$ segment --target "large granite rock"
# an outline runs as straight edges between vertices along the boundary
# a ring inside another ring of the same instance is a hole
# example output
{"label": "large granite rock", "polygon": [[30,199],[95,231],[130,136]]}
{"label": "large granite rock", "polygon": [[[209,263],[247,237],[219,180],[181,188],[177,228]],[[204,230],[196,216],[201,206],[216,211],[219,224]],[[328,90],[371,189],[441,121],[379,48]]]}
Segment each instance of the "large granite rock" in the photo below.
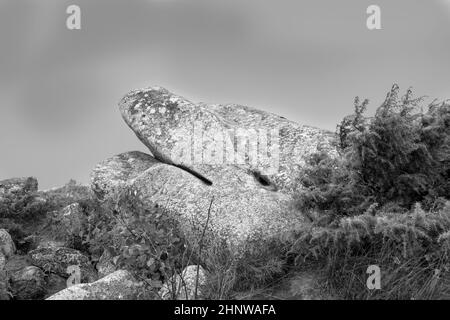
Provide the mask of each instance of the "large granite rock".
{"label": "large granite rock", "polygon": [[211,181],[215,180],[212,174],[213,168],[231,164],[265,175],[268,182],[285,192],[291,192],[298,187],[297,180],[299,170],[305,165],[305,161],[311,154],[322,150],[331,154],[336,152],[332,144],[333,135],[327,131],[295,123],[277,115],[237,104],[213,105],[192,102],[161,87],[151,87],[132,91],[120,101],[120,110],[125,121],[156,158],[163,162],[182,166]]}
{"label": "large granite rock", "polygon": [[[319,151],[336,154],[332,139],[333,135],[326,131],[298,124],[276,115],[240,105],[211,105],[191,102],[160,87],[151,87],[130,92],[118,103],[124,120],[151,152],[153,156],[138,152],[130,152],[118,155],[98,164],[92,175],[92,188],[100,200],[117,200],[119,194],[127,194],[129,201],[149,208],[155,205],[162,208],[178,222],[188,241],[195,244],[201,237],[207,221],[205,241],[225,242],[235,252],[251,251],[254,243],[259,248],[266,242],[305,223],[305,218],[292,207],[292,195],[298,187],[299,176],[308,156]],[[212,206],[208,221],[208,210],[213,198]]]}
{"label": "large granite rock", "polygon": [[[205,227],[208,217],[208,210],[213,198],[208,224],[205,235],[205,241],[217,241],[226,243],[237,251],[254,241],[266,240],[290,230],[301,225],[304,221],[303,217],[294,210],[290,196],[272,189],[260,183],[254,175],[240,168],[232,166],[210,171],[210,176],[214,182],[211,186],[188,172],[175,166],[159,162],[147,155],[141,153],[133,152],[114,157],[100,164],[94,169],[92,187],[96,194],[104,199],[117,198],[120,192],[127,194],[128,201],[137,205],[150,208],[156,204],[178,221],[183,232],[192,245],[197,245]],[[148,168],[139,175],[135,175],[137,168]]]}
{"label": "large granite rock", "polygon": [[127,271],[119,270],[95,282],[87,284],[78,284],[65,289],[47,298],[47,300],[136,300],[141,299],[144,292],[143,285],[135,280],[133,276]]}

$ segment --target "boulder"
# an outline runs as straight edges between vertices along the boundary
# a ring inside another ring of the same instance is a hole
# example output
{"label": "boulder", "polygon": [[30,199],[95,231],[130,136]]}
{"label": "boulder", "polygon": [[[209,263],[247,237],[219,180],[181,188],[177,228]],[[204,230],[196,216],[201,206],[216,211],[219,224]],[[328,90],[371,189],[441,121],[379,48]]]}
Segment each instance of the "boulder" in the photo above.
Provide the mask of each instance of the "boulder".
{"label": "boulder", "polygon": [[69,278],[69,273],[68,268],[72,266],[78,266],[80,269],[82,282],[91,282],[96,280],[96,274],[87,256],[76,250],[62,247],[48,247],[46,248],[40,248],[30,251],[29,255],[32,265],[36,266],[48,273],[49,272],[54,273],[62,277]]}
{"label": "boulder", "polygon": [[307,223],[305,218],[293,208],[293,195],[300,186],[299,179],[309,156],[320,151],[337,156],[332,133],[327,131],[295,123],[277,115],[237,104],[216,104],[194,103],[161,87],[150,87],[129,92],[118,104],[124,120],[136,135],[147,147],[152,155],[136,152],[123,153],[106,160],[96,166],[92,174],[91,186],[98,199],[111,204],[111,209],[115,209],[120,194],[125,195],[131,203],[147,208],[159,206],[178,223],[189,243],[197,246],[200,241],[226,243],[233,252],[241,254],[262,246],[283,234]]}
{"label": "boulder", "polygon": [[9,233],[4,229],[0,229],[0,253],[1,253],[7,258],[11,257],[11,256],[15,253],[16,249],[15,245]]}
{"label": "boulder", "polygon": [[141,299],[144,291],[142,284],[136,281],[132,275],[127,271],[119,270],[95,282],[87,284],[78,284],[65,289],[47,298],[47,300],[137,300]]}
{"label": "boulder", "polygon": [[46,292],[46,286],[45,275],[43,271],[37,267],[33,266],[28,266],[14,273],[10,277],[10,281],[11,291],[15,299],[19,300],[23,300],[42,299]]}
{"label": "boulder", "polygon": [[[133,152],[113,157],[98,165],[94,170],[92,180],[92,189],[103,199],[118,199],[118,192],[126,193],[129,202],[147,208],[157,205],[164,210],[177,222],[189,242],[194,246],[198,244],[205,229],[204,241],[215,241],[227,243],[236,253],[241,252],[244,247],[248,248],[251,242],[256,242],[260,245],[262,240],[268,240],[303,224],[305,219],[293,208],[292,198],[288,195],[272,189],[260,183],[254,175],[238,167],[225,167],[211,171],[210,176],[216,181],[211,185],[205,182],[189,172],[175,166],[160,162],[143,153]],[[137,168],[148,168],[139,175],[135,174]]]}
{"label": "boulder", "polygon": [[210,181],[214,181],[214,168],[232,165],[263,175],[268,182],[284,192],[291,192],[298,188],[298,175],[308,157],[315,152],[322,151],[337,155],[333,142],[334,136],[331,132],[299,124],[277,115],[237,104],[216,104],[194,103],[163,88],[156,86],[129,92],[119,103],[121,113],[125,121],[138,137],[149,149],[156,159],[162,162],[183,167]]}
{"label": "boulder", "polygon": [[[164,300],[195,300],[195,298],[199,299],[202,297],[203,291],[202,293],[203,288],[206,283],[206,274],[204,269],[200,266],[194,265],[190,265],[185,268],[180,274],[178,274],[167,281],[159,291],[159,296]],[[195,291],[197,287],[197,298],[195,295]],[[197,275],[197,268],[198,270],[198,278]]]}

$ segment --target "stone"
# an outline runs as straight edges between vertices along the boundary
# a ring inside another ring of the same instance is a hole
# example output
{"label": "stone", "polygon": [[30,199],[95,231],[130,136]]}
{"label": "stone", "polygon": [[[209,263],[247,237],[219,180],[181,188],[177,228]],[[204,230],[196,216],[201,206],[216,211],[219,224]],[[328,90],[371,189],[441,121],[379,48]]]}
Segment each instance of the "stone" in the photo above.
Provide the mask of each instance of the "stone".
{"label": "stone", "polygon": [[81,282],[93,282],[97,278],[94,270],[87,256],[76,250],[62,247],[48,247],[46,248],[40,248],[30,251],[28,254],[31,259],[32,265],[36,266],[48,273],[54,273],[62,277],[68,278],[69,274],[67,270],[69,266],[79,266],[81,273]]}
{"label": "stone", "polygon": [[9,289],[9,287],[8,278],[6,273],[4,270],[0,270],[0,301],[10,300],[11,296]]}
{"label": "stone", "polygon": [[114,263],[113,262],[113,257],[111,253],[108,249],[105,249],[100,257],[99,261],[97,263],[96,267],[98,274],[100,278],[104,277],[116,271],[116,267]]}
{"label": "stone", "polygon": [[310,155],[319,152],[325,152],[332,156],[337,156],[333,133],[293,122],[277,115],[237,104],[216,104],[194,103],[163,88],[156,86],[129,92],[119,103],[119,109],[126,123],[150,151],[151,155],[140,152],[127,152],[106,160],[96,166],[91,177],[91,187],[98,199],[111,204],[110,208],[114,210],[114,202],[125,194],[129,202],[144,208],[159,206],[178,223],[183,234],[191,245],[196,246],[202,241],[210,246],[212,242],[225,243],[234,255],[257,250],[282,235],[308,223],[304,216],[293,207],[294,194],[301,187],[300,178]]}
{"label": "stone", "polygon": [[49,273],[47,276],[46,281],[46,294],[43,299],[45,299],[56,293],[61,291],[67,288],[67,279],[58,275],[53,273]]}
{"label": "stone", "polygon": [[[206,273],[204,269],[200,266],[194,265],[190,265],[185,268],[181,273],[173,277],[167,282],[162,287],[159,292],[159,296],[164,300],[195,300],[195,290],[197,286],[197,299],[201,298],[203,293],[202,291],[204,286],[206,283]],[[198,269],[198,282],[197,279],[197,267]]]}
{"label": "stone", "polygon": [[0,252],[0,272],[4,270],[5,270],[6,262],[6,258],[4,254]]}
{"label": "stone", "polygon": [[[303,224],[305,220],[294,208],[290,196],[264,186],[250,173],[238,167],[225,167],[220,170],[212,170],[210,176],[214,178],[215,183],[209,185],[194,175],[178,167],[164,163],[159,162],[147,155],[136,152],[132,152],[113,157],[98,165],[94,170],[92,180],[92,189],[103,199],[111,198],[115,199],[119,196],[113,190],[127,193],[128,202],[150,208],[156,204],[180,224],[181,230],[191,244],[197,246],[205,228],[205,242],[211,241],[226,242],[237,254],[244,247],[248,248],[251,242],[257,242],[260,246],[262,240],[268,240]],[[139,175],[135,174],[138,168],[148,168]],[[208,220],[208,210],[213,198],[213,202]],[[123,178],[130,176],[129,180]]]}
{"label": "stone", "polygon": [[31,262],[28,256],[20,255],[15,255],[8,259],[5,266],[5,270],[8,274],[12,274],[17,272],[31,265]]}
{"label": "stone", "polygon": [[0,181],[0,197],[21,196],[35,192],[37,192],[38,188],[38,182],[36,178],[32,177],[28,177],[26,178],[14,178]]}
{"label": "stone", "polygon": [[216,104],[194,103],[161,87],[156,86],[129,92],[120,102],[119,106],[124,120],[137,136],[148,148],[154,157],[162,162],[183,167],[214,183],[214,169],[232,165],[263,175],[267,181],[282,192],[294,192],[299,186],[297,178],[308,157],[315,152],[324,151],[332,155],[337,155],[333,140],[335,136],[331,132],[295,123],[275,114],[236,104]]}
{"label": "stone", "polygon": [[7,258],[11,257],[16,251],[16,247],[9,233],[4,229],[0,229],[0,252]]}
{"label": "stone", "polygon": [[28,266],[14,273],[10,277],[10,281],[11,291],[13,295],[16,300],[29,300],[42,299],[46,292],[46,286],[45,275],[43,271],[37,267],[33,266]]}
{"label": "stone", "polygon": [[137,300],[142,299],[144,290],[142,283],[137,282],[129,272],[124,270],[119,270],[95,282],[87,284],[78,284],[65,289],[47,298],[47,300]]}

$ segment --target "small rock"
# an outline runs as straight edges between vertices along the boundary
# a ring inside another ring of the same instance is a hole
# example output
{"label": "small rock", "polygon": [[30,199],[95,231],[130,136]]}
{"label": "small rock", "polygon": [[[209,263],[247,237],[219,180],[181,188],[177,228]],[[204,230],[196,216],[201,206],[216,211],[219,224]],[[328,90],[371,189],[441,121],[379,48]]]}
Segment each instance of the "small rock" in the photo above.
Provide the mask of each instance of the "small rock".
{"label": "small rock", "polygon": [[195,290],[197,286],[197,299],[200,299],[202,295],[202,288],[206,282],[206,275],[204,270],[200,265],[198,276],[198,286],[197,283],[197,265],[192,265],[187,267],[183,270],[182,275],[177,275],[171,279],[166,283],[164,285],[159,292],[160,297],[164,300],[195,300]]}
{"label": "small rock", "polygon": [[104,277],[116,271],[116,267],[112,261],[113,257],[109,250],[105,249],[98,262],[96,266],[97,271],[100,278]]}
{"label": "small rock", "polygon": [[15,253],[16,249],[15,245],[11,237],[8,232],[4,229],[0,229],[0,252],[3,253],[6,258],[10,257]]}
{"label": "small rock", "polygon": [[44,272],[40,269],[34,266],[28,266],[21,270],[12,274],[10,278],[11,290],[14,297],[18,300],[22,300],[41,299],[45,295],[46,289],[46,285],[45,276]]}
{"label": "small rock", "polygon": [[119,270],[95,282],[87,284],[78,284],[65,289],[47,298],[47,300],[137,300],[141,299],[144,291],[142,284],[137,282],[129,272],[124,270]]}
{"label": "small rock", "polygon": [[32,264],[40,268],[46,272],[51,272],[63,277],[70,277],[66,270],[70,266],[79,266],[81,271],[81,282],[91,282],[96,280],[95,272],[87,256],[76,250],[62,247],[48,247],[46,248],[42,248],[30,251],[29,254]]}

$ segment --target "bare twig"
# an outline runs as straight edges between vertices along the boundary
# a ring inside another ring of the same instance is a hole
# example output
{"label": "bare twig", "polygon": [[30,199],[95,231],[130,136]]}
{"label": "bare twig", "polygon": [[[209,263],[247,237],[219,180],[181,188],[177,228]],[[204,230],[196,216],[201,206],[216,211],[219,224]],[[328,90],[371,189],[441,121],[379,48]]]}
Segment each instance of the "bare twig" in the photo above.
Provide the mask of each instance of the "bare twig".
{"label": "bare twig", "polygon": [[[203,245],[203,241],[209,222],[211,210],[212,205],[214,200],[214,196],[213,196],[210,203],[207,215],[207,219],[201,236],[199,244],[199,259],[201,256]],[[195,290],[194,299],[196,300],[197,298],[198,290],[199,270],[200,266],[198,263],[197,265],[196,283]]]}

